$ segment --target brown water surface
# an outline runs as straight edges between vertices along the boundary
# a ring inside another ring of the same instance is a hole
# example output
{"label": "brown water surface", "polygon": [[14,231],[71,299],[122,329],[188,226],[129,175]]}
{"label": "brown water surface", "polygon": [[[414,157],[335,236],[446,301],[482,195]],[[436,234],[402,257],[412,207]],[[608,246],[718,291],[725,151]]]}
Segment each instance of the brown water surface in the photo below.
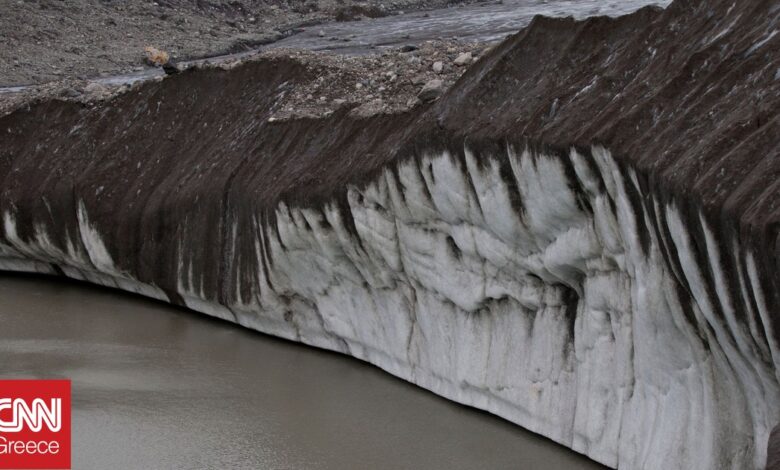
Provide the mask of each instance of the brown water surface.
{"label": "brown water surface", "polygon": [[586,469],[602,467],[566,449],[491,415],[446,401],[357,360],[265,336],[221,321],[128,294],[50,278],[0,273],[0,378],[70,378],[73,382],[73,469],[188,469],[192,468],[323,469]]}

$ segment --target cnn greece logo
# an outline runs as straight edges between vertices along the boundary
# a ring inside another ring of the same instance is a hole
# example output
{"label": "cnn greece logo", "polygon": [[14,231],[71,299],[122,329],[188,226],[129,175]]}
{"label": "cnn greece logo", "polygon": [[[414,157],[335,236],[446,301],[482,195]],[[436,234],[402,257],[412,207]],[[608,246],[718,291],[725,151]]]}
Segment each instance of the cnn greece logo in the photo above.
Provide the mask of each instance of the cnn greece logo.
{"label": "cnn greece logo", "polygon": [[71,465],[70,401],[71,397],[71,385],[69,380],[0,380],[0,469],[68,469]]}

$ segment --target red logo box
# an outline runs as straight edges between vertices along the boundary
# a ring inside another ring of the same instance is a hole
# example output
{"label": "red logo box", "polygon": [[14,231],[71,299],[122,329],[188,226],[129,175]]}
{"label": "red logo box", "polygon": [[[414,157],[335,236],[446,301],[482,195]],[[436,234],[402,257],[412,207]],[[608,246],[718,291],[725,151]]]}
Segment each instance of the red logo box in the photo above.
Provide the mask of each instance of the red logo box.
{"label": "red logo box", "polygon": [[71,380],[0,380],[0,469],[71,469]]}

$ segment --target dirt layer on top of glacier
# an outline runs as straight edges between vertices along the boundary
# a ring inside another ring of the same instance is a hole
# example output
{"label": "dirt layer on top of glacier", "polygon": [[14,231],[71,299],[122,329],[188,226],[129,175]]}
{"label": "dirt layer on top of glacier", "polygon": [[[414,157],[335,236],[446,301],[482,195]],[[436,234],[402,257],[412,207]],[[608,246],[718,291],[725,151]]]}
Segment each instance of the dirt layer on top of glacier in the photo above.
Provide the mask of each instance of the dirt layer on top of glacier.
{"label": "dirt layer on top of glacier", "polygon": [[[411,158],[446,149],[457,159],[463,156],[464,144],[478,154],[507,143],[544,146],[548,152],[565,155],[571,146],[578,146],[587,156],[590,145],[607,146],[642,191],[632,196],[637,203],[653,194],[663,203],[676,203],[686,217],[707,217],[728,240],[736,236],[762,254],[762,272],[776,284],[765,291],[779,293],[778,268],[780,213],[780,11],[775,1],[677,0],[664,10],[648,7],[620,18],[598,17],[582,20],[536,17],[529,26],[484,54],[437,100],[392,113],[361,114],[344,107],[322,115],[272,120],[287,95],[318,80],[317,73],[301,61],[282,55],[224,67],[198,69],[132,87],[125,92],[90,104],[46,98],[0,118],[3,140],[0,150],[0,173],[6,180],[0,210],[13,210],[14,201],[40,199],[47,184],[77,187],[94,209],[94,223],[114,226],[105,239],[112,251],[132,257],[138,230],[155,233],[156,228],[131,226],[144,212],[160,210],[169,199],[208,194],[229,201],[231,194],[243,196],[241,206],[221,209],[264,211],[283,201],[315,207],[325,201],[343,200],[347,185],[369,181],[399,158]],[[17,232],[33,238],[35,217],[50,217],[51,207],[39,204],[40,214],[31,211],[17,219]],[[116,226],[115,210],[124,212],[128,227]],[[66,200],[58,210],[75,211],[75,200]],[[124,191],[129,183],[136,191]]]}

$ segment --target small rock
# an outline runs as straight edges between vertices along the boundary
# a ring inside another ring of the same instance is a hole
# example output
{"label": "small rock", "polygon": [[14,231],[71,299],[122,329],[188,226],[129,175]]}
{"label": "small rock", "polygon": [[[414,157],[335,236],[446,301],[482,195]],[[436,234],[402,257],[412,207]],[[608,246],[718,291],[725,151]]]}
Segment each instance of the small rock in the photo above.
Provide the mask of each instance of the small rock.
{"label": "small rock", "polygon": [[459,55],[458,55],[456,59],[454,60],[454,64],[458,66],[462,66],[466,65],[472,61],[472,56],[471,52],[466,52]]}
{"label": "small rock", "polygon": [[319,38],[320,37],[324,37],[325,36],[325,32],[322,30],[321,29],[318,33]]}
{"label": "small rock", "polygon": [[434,79],[427,82],[420,91],[417,96],[421,101],[426,102],[432,101],[438,98],[443,92],[443,81],[438,79]]}
{"label": "small rock", "polygon": [[67,89],[63,89],[60,93],[61,96],[68,98],[75,98],[80,96],[79,92],[71,88],[65,88]]}
{"label": "small rock", "polygon": [[354,117],[368,117],[372,115],[380,113],[384,107],[384,102],[380,99],[376,99],[367,102],[351,110],[349,114]]}
{"label": "small rock", "polygon": [[361,83],[357,83],[355,86],[356,90],[359,90],[363,88],[363,84]]}
{"label": "small rock", "polygon": [[441,61],[435,61],[432,66],[432,70],[436,73],[442,73],[443,69],[443,62]]}
{"label": "small rock", "polygon": [[409,44],[407,45],[405,45],[400,48],[400,52],[404,53],[411,52],[417,50],[418,50],[418,46]]}
{"label": "small rock", "polygon": [[97,96],[106,94],[108,91],[106,87],[97,82],[90,82],[84,89],[85,94]]}
{"label": "small rock", "polygon": [[168,53],[162,50],[156,48],[152,46],[147,46],[144,50],[146,57],[146,62],[150,65],[159,66],[163,65],[169,61],[170,57]]}
{"label": "small rock", "polygon": [[414,77],[411,80],[412,85],[421,85],[425,83],[426,81],[426,77],[422,75],[418,75]]}
{"label": "small rock", "polygon": [[410,108],[413,108],[420,104],[421,104],[421,102],[419,98],[415,97],[412,97],[407,101],[406,106]]}

